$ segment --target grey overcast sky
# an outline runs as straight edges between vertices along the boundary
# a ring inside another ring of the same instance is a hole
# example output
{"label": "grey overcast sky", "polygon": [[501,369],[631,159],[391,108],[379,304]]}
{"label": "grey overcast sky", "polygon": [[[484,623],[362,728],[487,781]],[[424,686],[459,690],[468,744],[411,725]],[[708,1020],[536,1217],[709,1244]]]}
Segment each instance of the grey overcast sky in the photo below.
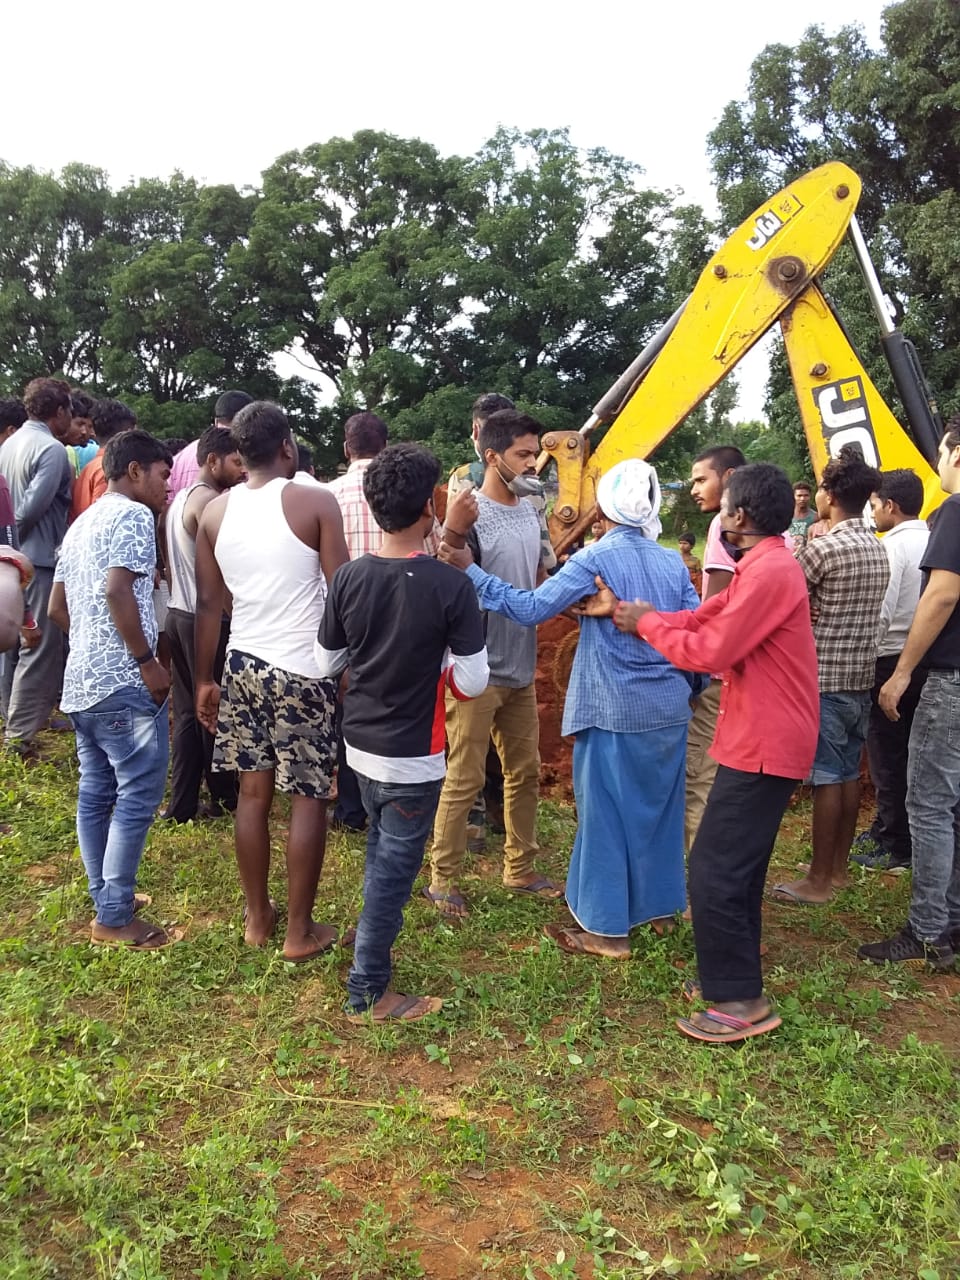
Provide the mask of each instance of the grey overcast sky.
{"label": "grey overcast sky", "polygon": [[[828,32],[858,22],[872,46],[879,44],[883,0],[736,0],[594,1],[584,4],[491,0],[472,5],[440,0],[369,1],[365,4],[280,0],[254,5],[247,0],[86,1],[40,0],[30,6],[7,0],[0,10],[0,32],[10,78],[0,131],[0,160],[54,171],[74,160],[103,167],[114,185],[143,176],[168,176],[175,168],[204,181],[254,185],[263,169],[284,151],[368,127],[425,139],[445,153],[471,154],[502,124],[521,128],[569,126],[573,142],[584,147],[602,146],[643,165],[649,185],[682,191],[689,201],[713,204],[705,139],[729,100],[745,96],[751,60],[769,43],[795,44],[813,24]],[[761,411],[763,356],[741,366],[741,414],[753,417]],[[57,77],[38,70],[51,47],[61,59]]]}

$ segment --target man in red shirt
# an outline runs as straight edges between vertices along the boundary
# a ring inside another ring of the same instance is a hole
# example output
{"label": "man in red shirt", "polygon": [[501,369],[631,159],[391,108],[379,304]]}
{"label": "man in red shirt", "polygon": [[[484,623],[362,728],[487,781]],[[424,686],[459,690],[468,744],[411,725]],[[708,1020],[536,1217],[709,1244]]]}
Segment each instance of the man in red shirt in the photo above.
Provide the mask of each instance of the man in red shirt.
{"label": "man in red shirt", "polygon": [[819,695],[816,657],[804,574],[781,536],[793,517],[794,495],[786,474],[773,464],[759,463],[736,469],[730,477],[721,509],[722,538],[737,562],[731,585],[693,611],[659,614],[647,603],[618,603],[613,621],[621,631],[636,633],[680,668],[705,673],[723,671],[721,705],[711,754],[719,767],[689,859],[689,887],[701,990],[709,1009],[678,1021],[678,1028],[692,1038],[714,1043],[746,1039],[779,1026],[780,1020],[763,991],[760,957],[762,895],[766,873],[783,814],[793,790],[811,769],[817,741]]}

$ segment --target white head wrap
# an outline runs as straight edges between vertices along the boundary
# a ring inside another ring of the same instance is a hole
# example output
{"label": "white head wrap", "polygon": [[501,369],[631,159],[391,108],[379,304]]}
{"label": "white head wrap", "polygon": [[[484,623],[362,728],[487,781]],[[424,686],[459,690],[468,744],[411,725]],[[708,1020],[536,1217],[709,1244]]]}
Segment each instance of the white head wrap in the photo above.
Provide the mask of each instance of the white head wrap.
{"label": "white head wrap", "polygon": [[656,541],[663,529],[658,515],[661,503],[661,494],[656,470],[642,459],[628,459],[618,464],[605,473],[597,486],[597,503],[604,516],[617,523],[641,529],[645,537]]}

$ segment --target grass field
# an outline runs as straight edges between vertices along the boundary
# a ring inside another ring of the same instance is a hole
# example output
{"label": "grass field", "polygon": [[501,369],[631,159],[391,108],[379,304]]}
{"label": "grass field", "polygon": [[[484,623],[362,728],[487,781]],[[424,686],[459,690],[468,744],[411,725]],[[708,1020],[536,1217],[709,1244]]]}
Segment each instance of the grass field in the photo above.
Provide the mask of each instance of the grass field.
{"label": "grass field", "polygon": [[[510,898],[500,888],[496,843],[471,865],[474,914],[461,930],[442,925],[422,898],[412,902],[397,950],[397,987],[445,996],[444,1013],[420,1025],[354,1028],[341,1017],[348,957],[339,951],[303,969],[285,965],[275,949],[244,948],[229,823],[153,829],[140,886],[154,895],[153,917],[183,926],[186,940],[166,951],[137,955],[88,945],[90,911],[73,835],[74,770],[69,735],[46,737],[47,764],[0,764],[0,819],[14,829],[0,840],[0,1142],[0,1274],[7,1279],[264,1280],[490,1276],[526,1280],[678,1276],[947,1280],[960,1275],[960,978],[877,970],[855,962],[855,943],[902,922],[906,883],[866,875],[827,909],[766,908],[767,977],[785,1020],[781,1030],[740,1047],[695,1046],[674,1032],[682,979],[694,972],[689,929],[662,940],[640,930],[629,964],[564,957],[540,932],[557,908]],[[337,836],[330,839],[317,916],[347,925],[356,917],[362,842]],[[569,805],[544,803],[540,828],[548,868],[562,875],[574,825]],[[802,800],[788,817],[774,865],[790,873],[807,850],[808,808]],[[277,811],[275,849],[282,849],[283,811]],[[285,897],[279,858],[275,896]]]}

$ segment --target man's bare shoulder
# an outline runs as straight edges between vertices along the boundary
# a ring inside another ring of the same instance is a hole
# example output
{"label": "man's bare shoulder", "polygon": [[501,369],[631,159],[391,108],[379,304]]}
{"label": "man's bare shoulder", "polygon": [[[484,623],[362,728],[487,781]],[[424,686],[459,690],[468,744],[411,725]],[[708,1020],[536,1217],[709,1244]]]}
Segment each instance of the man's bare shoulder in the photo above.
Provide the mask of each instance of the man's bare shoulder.
{"label": "man's bare shoulder", "polygon": [[326,519],[335,515],[339,518],[340,508],[335,496],[328,487],[319,482],[309,485],[292,481],[284,487],[282,499],[284,509],[287,514],[314,514]]}
{"label": "man's bare shoulder", "polygon": [[211,498],[199,513],[198,526],[198,532],[203,529],[214,538],[218,531],[225,512],[229,495],[229,490]]}

